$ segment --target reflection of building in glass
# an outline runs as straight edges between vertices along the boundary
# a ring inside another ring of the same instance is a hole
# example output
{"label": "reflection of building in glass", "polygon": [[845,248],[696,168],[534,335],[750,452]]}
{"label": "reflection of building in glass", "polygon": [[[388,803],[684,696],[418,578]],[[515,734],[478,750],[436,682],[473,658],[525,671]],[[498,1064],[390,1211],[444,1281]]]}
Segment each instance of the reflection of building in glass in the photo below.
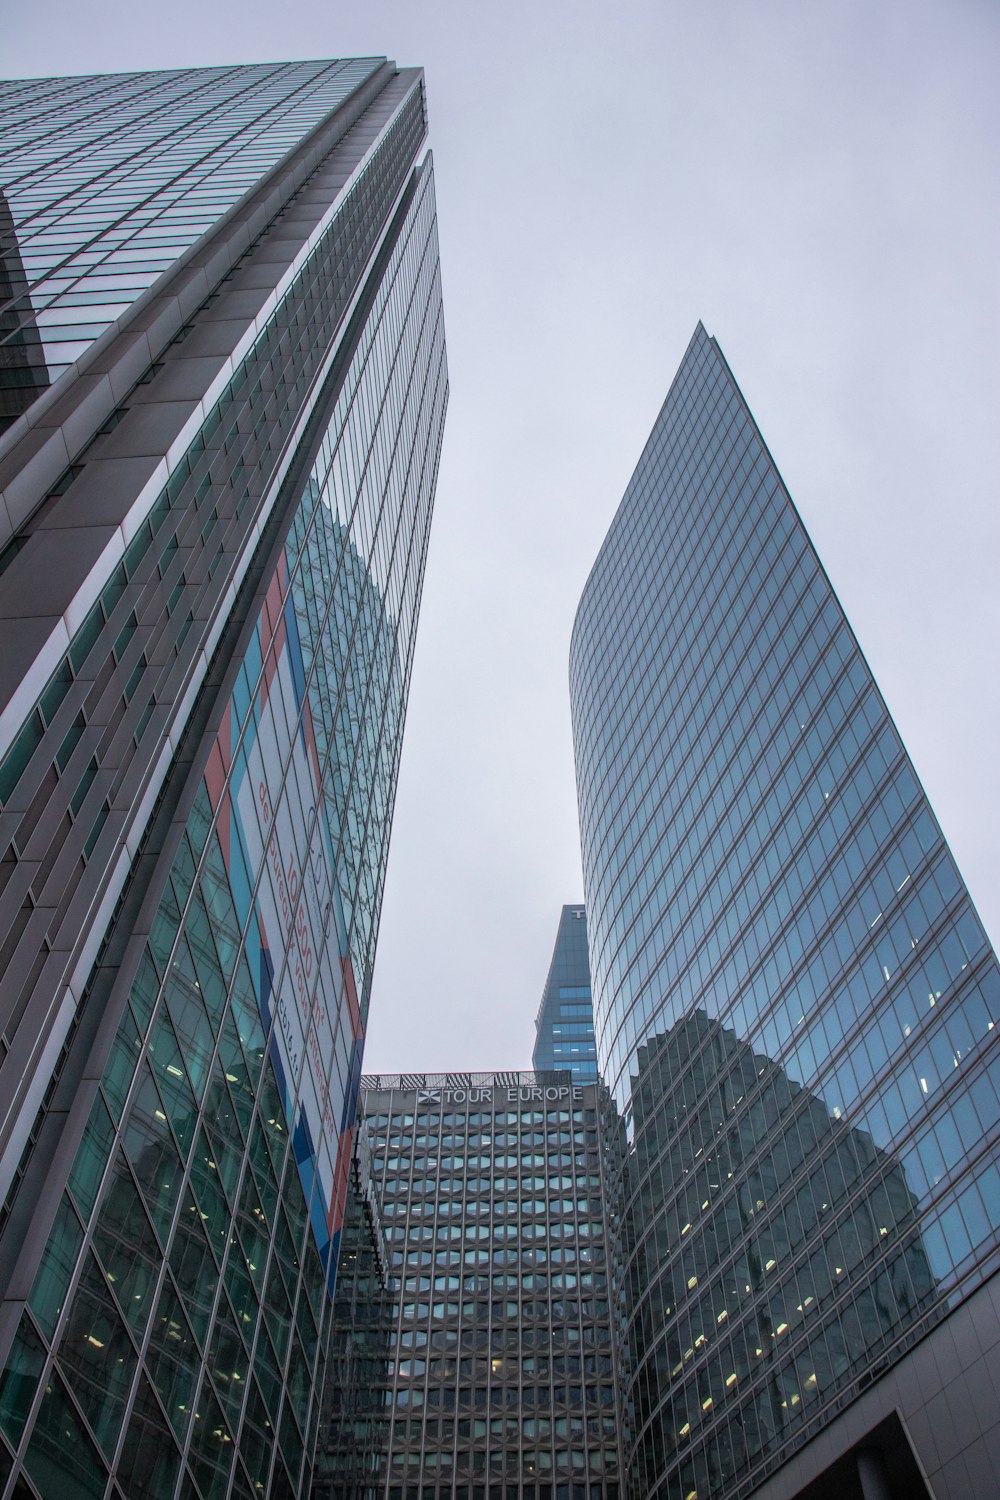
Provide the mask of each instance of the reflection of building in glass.
{"label": "reflection of building in glass", "polygon": [[596,1082],[597,1072],[585,907],[578,905],[563,906],[550,968],[536,1020],[536,1038],[532,1058],[535,1070],[568,1069],[578,1082]]}
{"label": "reflection of building in glass", "polygon": [[681,1464],[682,1483],[718,1494],[819,1412],[831,1394],[872,1367],[885,1351],[913,1337],[945,1313],[920,1235],[918,1204],[898,1163],[874,1145],[868,1133],[830,1115],[824,1103],[704,1012],[696,1009],[662,1036],[653,1036],[637,1050],[637,1072],[631,1080],[633,1151],[628,1167],[623,1233],[627,1305],[637,1310],[628,1333],[636,1471],[649,1474],[670,1458]]}
{"label": "reflection of building in glass", "polygon": [[[332,511],[328,494],[318,512],[317,536],[303,554],[303,566],[292,586],[297,612],[311,654],[321,653],[324,671],[316,674],[316,698],[324,710],[313,719],[317,758],[330,769],[325,781],[323,807],[336,874],[332,913],[356,976],[362,1020],[366,1019],[376,929],[381,902],[406,697],[407,664],[400,659],[400,631],[372,568],[352,540],[350,530]],[[307,634],[319,624],[314,643]]]}
{"label": "reflection of building in glass", "polygon": [[[183,213],[150,168],[150,225],[121,250],[152,257],[150,297],[136,294],[59,378],[60,406],[35,402],[28,464],[22,423],[0,436],[0,475],[17,545],[2,553],[4,682],[0,687],[0,1033],[0,1369],[0,1477],[24,1500],[121,1494],[135,1500],[308,1494],[325,1380],[335,1278],[347,1196],[372,959],[447,392],[433,185],[421,74],[377,59],[17,86],[29,100],[59,94],[67,160],[110,183],[134,129],[204,168],[201,201],[182,170]],[[241,100],[219,179],[212,154],[231,99]],[[54,274],[42,228],[32,262],[19,227],[25,274]],[[109,274],[102,228],[93,224],[92,275]],[[142,170],[120,188],[125,209]]]}
{"label": "reflection of building in glass", "polygon": [[17,238],[16,230],[5,194],[0,188],[0,434],[30,405],[39,393],[50,382],[28,293],[28,287]]}
{"label": "reflection of building in glass", "polygon": [[[699,325],[587,583],[571,647],[571,686],[598,1057],[630,1141],[620,1193],[633,1374],[627,1397],[634,1423],[625,1456],[634,1500],[747,1495],[824,1425],[826,1455],[847,1451],[899,1407],[940,1497],[965,1495],[972,1465],[1000,1465],[984,1414],[952,1446],[936,1441],[934,1350],[964,1339],[956,1370],[971,1409],[980,1397],[980,1351],[974,1326],[1000,1329],[987,1284],[1000,1251],[1000,1179],[997,1168],[1000,984],[997,963],[865,661],[718,346]],[[766,1484],[768,1500],[794,1493],[823,1461],[814,1445]],[[934,1317],[944,1296],[952,1313],[919,1347],[905,1353],[926,1308]]]}
{"label": "reflection of building in glass", "polygon": [[379,1496],[392,1500],[512,1495],[528,1500],[619,1499],[619,1460],[602,1189],[598,1092],[563,1073],[369,1077],[363,1082],[364,1106],[393,1276],[390,1377],[385,1387],[385,1456]]}
{"label": "reflection of building in glass", "polygon": [[359,1127],[348,1187],[343,1234],[330,1331],[325,1410],[318,1443],[311,1500],[375,1500],[380,1491],[383,1446],[388,1423],[385,1395],[390,1382],[390,1338],[389,1275],[381,1211],[373,1180],[369,1133]]}

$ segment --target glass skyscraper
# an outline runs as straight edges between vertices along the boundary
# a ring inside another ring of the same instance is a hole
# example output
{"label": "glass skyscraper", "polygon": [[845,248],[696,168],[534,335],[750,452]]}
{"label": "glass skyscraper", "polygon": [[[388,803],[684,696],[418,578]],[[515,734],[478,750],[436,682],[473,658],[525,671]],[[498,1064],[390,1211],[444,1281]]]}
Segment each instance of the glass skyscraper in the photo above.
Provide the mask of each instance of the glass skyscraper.
{"label": "glass skyscraper", "polygon": [[0,1496],[134,1500],[308,1495],[320,1414],[378,917],[447,393],[434,194],[422,72],[368,59],[10,83],[0,89],[2,211],[0,529]]}
{"label": "glass skyscraper", "polygon": [[567,905],[562,908],[553,955],[536,1021],[536,1038],[531,1063],[537,1071],[568,1069],[577,1082],[597,1082],[597,1068],[585,908],[581,905]]}
{"label": "glass skyscraper", "polygon": [[599,1067],[622,1119],[627,1145],[612,1196],[626,1403],[625,1482],[631,1500],[921,1496],[926,1475],[938,1500],[994,1493],[998,1468],[1000,1183],[997,1167],[1000,989],[997,961],[856,640],[717,343],[698,326],[584,590],[571,644],[571,692]]}

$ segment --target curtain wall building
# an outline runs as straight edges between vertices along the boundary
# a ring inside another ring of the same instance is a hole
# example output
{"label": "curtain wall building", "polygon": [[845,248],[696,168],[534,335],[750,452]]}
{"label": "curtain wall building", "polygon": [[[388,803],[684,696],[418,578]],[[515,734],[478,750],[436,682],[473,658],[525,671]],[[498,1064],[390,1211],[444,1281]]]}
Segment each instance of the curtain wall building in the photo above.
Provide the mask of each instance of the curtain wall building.
{"label": "curtain wall building", "polygon": [[379,58],[8,83],[2,86],[0,387],[0,1153],[0,1496],[134,1500],[307,1495],[317,1431],[386,854],[447,393],[435,208],[422,75]]}
{"label": "curtain wall building", "polygon": [[992,1493],[1000,1464],[998,1128],[1000,981],[996,959],[856,640],[718,346],[699,325],[587,583],[574,629],[570,675],[598,1058],[629,1143],[612,1194],[623,1316],[627,1489],[632,1500],[921,1496],[926,1475],[937,1500]]}
{"label": "curtain wall building", "polygon": [[568,1069],[577,1082],[597,1082],[597,1069],[585,908],[580,905],[567,905],[562,908],[555,946],[536,1021],[536,1037],[532,1058],[535,1070]]}
{"label": "curtain wall building", "polygon": [[[602,1177],[602,1121],[596,1087],[574,1083],[568,1072],[371,1076],[363,1079],[364,1113],[371,1143],[374,1193],[381,1204],[392,1281],[387,1323],[389,1362],[375,1339],[368,1375],[375,1390],[381,1375],[381,1472],[378,1482],[329,1489],[335,1500],[619,1500],[620,1459]],[[351,1419],[332,1424],[322,1467],[333,1476],[346,1474],[358,1446]]]}

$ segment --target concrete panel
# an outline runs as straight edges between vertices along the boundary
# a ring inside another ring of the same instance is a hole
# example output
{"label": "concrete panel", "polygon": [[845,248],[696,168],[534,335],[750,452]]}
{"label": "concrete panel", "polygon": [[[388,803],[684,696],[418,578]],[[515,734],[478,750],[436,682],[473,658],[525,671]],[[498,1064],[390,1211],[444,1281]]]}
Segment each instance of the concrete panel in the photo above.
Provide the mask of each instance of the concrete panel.
{"label": "concrete panel", "polygon": [[212,290],[212,284],[203,267],[187,264],[173,291],[181,318],[185,320],[193,314]]}
{"label": "concrete panel", "polygon": [[980,1358],[967,1370],[966,1387],[968,1404],[981,1432],[986,1433],[996,1424],[1000,1422],[1000,1395],[997,1388],[997,1383],[1000,1373],[988,1359]]}
{"label": "concrete panel", "polygon": [[117,400],[121,399],[127,391],[144,372],[153,358],[145,331],[130,329],[117,335],[106,348],[96,349],[93,357],[88,362],[88,373],[105,372],[109,375]]}
{"label": "concrete panel", "polygon": [[9,652],[18,656],[23,671],[26,667],[22,645],[22,621],[37,619],[49,620],[64,614],[79,586],[80,580],[101,556],[116,528],[97,525],[36,532],[4,576],[4,586],[0,593],[0,620],[18,621],[18,629],[4,632],[0,658]]}
{"label": "concrete panel", "polygon": [[183,342],[188,356],[195,356],[230,353],[247,330],[250,320],[241,319],[212,322],[201,322]]}
{"label": "concrete panel", "polygon": [[[67,452],[75,454],[84,447],[92,435],[114,408],[115,400],[111,383],[106,373],[79,374],[68,385],[67,394],[40,413],[40,420],[34,424],[40,430],[49,430],[62,426]],[[33,411],[31,407],[27,415],[30,421]]]}
{"label": "concrete panel", "polygon": [[216,355],[200,357],[184,357],[184,344],[172,351],[162,370],[147,384],[137,386],[128,398],[130,408],[164,401],[189,400],[195,401],[201,398],[224,363],[224,357]]}
{"label": "concrete panel", "polygon": [[[23,435],[15,448],[0,464],[0,488],[12,531],[18,530],[27,520],[70,463],[71,457],[62,430],[32,429]],[[9,533],[0,540],[1,546],[9,539]]]}
{"label": "concrete panel", "polygon": [[38,525],[38,535],[73,529],[111,526],[120,524],[138,495],[162,461],[151,452],[147,456],[88,460],[69,490],[49,509]]}
{"label": "concrete panel", "polygon": [[205,316],[206,321],[244,318],[251,322],[257,315],[267,299],[267,290],[263,287],[233,288],[226,290],[210,308],[206,309]]}
{"label": "concrete panel", "polygon": [[139,403],[135,408],[131,407],[118,426],[104,438],[99,439],[91,451],[94,459],[99,461],[129,459],[141,456],[163,456],[199,403],[196,398],[183,401],[160,400],[154,403]]}

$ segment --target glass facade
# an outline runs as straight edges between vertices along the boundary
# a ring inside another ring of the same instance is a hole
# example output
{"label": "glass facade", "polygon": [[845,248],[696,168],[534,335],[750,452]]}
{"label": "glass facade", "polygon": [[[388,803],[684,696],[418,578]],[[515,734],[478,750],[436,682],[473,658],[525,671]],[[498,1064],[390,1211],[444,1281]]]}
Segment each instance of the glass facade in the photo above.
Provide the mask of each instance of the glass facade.
{"label": "glass facade", "polygon": [[0,218],[0,428],[29,406],[31,396],[58,378],[118,318],[296,144],[376,70],[382,59],[342,60],[0,82],[0,188],[4,201]]}
{"label": "glass facade", "polygon": [[536,1020],[536,1038],[531,1063],[536,1070],[568,1069],[576,1082],[597,1082],[597,1057],[595,1045],[585,907],[581,905],[563,906],[548,976]]}
{"label": "glass facade", "polygon": [[998,964],[855,638],[717,343],[698,326],[586,586],[571,643],[571,691],[599,1066],[622,1118],[626,1145],[613,1195],[621,1210],[612,1250],[622,1301],[628,1427],[625,1456],[628,1494],[640,1500],[743,1496],[984,1281],[1000,1260]]}
{"label": "glass facade", "polygon": [[369,1135],[363,1125],[358,1128],[349,1185],[330,1333],[328,1378],[324,1414],[318,1442],[311,1500],[373,1500],[380,1490],[386,1390],[390,1383],[390,1337],[389,1274],[380,1204],[374,1187]]}
{"label": "glass facade", "polygon": [[[619,1455],[601,1172],[601,1125],[596,1088],[572,1083],[564,1073],[365,1077],[362,1087],[374,1178],[385,1224],[391,1276],[389,1379],[383,1389],[383,1470],[379,1485],[358,1495],[360,1500],[619,1500]],[[330,1432],[333,1453],[351,1449],[350,1427]]]}
{"label": "glass facade", "polygon": [[[387,81],[218,288],[223,310],[268,293],[274,310],[236,334],[237,361],[148,507],[0,766],[4,858],[0,918],[38,870],[29,840],[44,833],[55,898],[38,906],[54,924],[105,907],[90,966],[51,1051],[50,1075],[0,1215],[5,1345],[0,1387],[0,1493],[10,1499],[181,1500],[308,1495],[324,1389],[336,1272],[348,1190],[368,994],[448,387],[431,160],[415,165],[425,131],[422,76],[383,67]],[[374,67],[365,62],[272,69],[290,106],[225,179],[237,194]],[[6,1012],[2,1066],[15,1078],[19,1039],[51,1014],[51,992],[66,970],[27,967],[21,1001]],[[140,386],[190,379],[224,334],[209,297],[174,354],[155,364]],[[191,121],[161,102],[147,129],[179,150]],[[208,70],[227,79],[241,75],[254,120],[269,102],[257,69]],[[8,566],[11,580],[37,567],[36,532]],[[139,765],[153,791],[125,806],[119,790]],[[25,924],[4,928],[7,960],[20,961]],[[112,135],[121,80],[106,80],[111,96],[103,130]],[[183,662],[191,665],[173,699],[163,687]]]}

